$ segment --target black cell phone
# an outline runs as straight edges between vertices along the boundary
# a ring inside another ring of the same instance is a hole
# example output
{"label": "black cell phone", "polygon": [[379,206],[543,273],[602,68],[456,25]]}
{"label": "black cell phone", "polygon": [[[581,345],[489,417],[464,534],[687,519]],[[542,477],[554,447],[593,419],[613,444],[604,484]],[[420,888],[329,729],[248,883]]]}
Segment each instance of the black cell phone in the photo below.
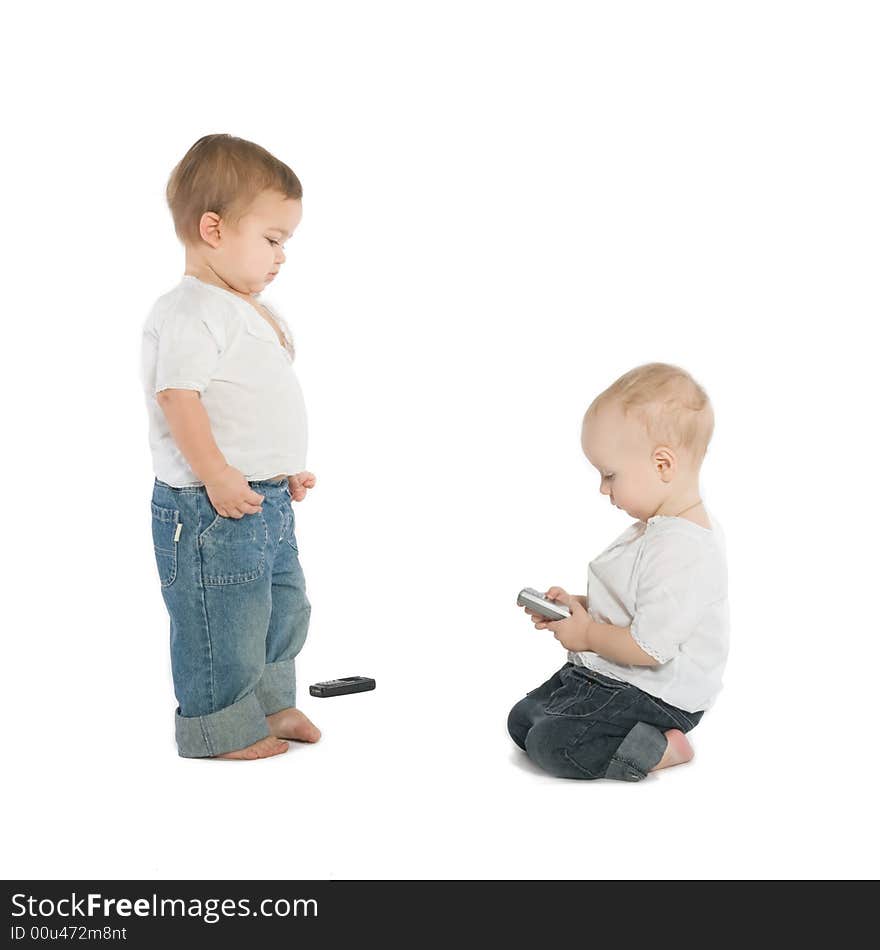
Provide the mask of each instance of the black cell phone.
{"label": "black cell phone", "polygon": [[362,676],[353,676],[316,683],[310,686],[309,691],[312,696],[321,697],[328,697],[373,690],[376,686],[375,679]]}

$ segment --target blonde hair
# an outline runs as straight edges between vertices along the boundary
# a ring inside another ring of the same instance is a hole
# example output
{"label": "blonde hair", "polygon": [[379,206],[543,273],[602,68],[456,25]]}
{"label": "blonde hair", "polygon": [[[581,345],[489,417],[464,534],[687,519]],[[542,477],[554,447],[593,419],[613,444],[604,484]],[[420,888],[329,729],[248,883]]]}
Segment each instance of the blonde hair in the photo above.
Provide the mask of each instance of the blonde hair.
{"label": "blonde hair", "polygon": [[214,212],[233,226],[238,224],[258,195],[266,189],[281,192],[288,199],[302,199],[302,185],[293,171],[285,164],[255,143],[224,133],[206,135],[196,141],[172,170],[166,186],[166,200],[171,213],[176,234],[184,244],[196,245],[200,243],[199,223],[204,212]]}
{"label": "blonde hair", "polygon": [[643,424],[646,434],[657,444],[665,444],[688,455],[697,467],[703,461],[714,430],[714,411],[706,392],[687,371],[675,365],[654,362],[641,365],[625,373],[595,398],[588,408],[585,417],[608,405],[615,405],[621,408],[625,416],[632,416]]}

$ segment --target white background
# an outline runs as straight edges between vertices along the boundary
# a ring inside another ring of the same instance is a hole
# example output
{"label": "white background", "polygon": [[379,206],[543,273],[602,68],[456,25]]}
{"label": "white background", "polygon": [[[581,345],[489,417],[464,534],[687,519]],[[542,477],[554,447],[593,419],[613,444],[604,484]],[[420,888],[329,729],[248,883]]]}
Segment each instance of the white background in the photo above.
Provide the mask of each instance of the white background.
{"label": "white background", "polygon": [[[878,21],[873,3],[445,3],[53,5],[10,14],[5,26],[4,267],[4,754],[2,873],[13,878],[863,877],[877,875],[877,395]],[[169,171],[198,137],[224,131],[259,142],[294,168],[304,184],[304,221],[288,246],[288,264],[267,293],[293,326],[310,422],[309,464],[319,484],[295,514],[314,617],[298,670],[303,709],[325,730],[322,742],[258,764],[179,760],[174,746],[168,629],[151,543],[152,472],[139,370],[140,329],[154,299],[179,281],[185,263],[163,197]],[[579,451],[579,420],[589,400],[624,371],[651,359],[679,363],[705,385],[716,408],[716,431],[703,472],[702,494],[727,536],[733,644],[722,697],[693,734],[695,761],[635,784],[554,780],[532,768],[505,734],[507,709],[565,661],[561,646],[530,626],[513,601],[521,586],[584,588],[587,562],[630,523],[598,493],[598,477]],[[377,678],[375,693],[329,700],[308,697],[308,683],[355,673]]]}

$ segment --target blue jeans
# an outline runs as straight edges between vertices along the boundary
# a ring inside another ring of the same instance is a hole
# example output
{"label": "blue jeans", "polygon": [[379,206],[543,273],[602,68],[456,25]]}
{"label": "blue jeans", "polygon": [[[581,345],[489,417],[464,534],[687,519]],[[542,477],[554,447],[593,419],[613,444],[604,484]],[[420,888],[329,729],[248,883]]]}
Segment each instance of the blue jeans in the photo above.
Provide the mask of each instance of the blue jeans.
{"label": "blue jeans", "polygon": [[538,688],[529,693],[513,707],[508,718],[508,731],[513,740],[539,766],[557,777],[581,779],[613,779],[639,782],[660,760],[668,745],[664,732],[674,728],[688,733],[699,722],[703,712],[686,712],[629,684],[569,662]]}
{"label": "blue jeans", "polygon": [[175,729],[179,755],[186,757],[213,756],[245,747],[270,734],[265,716],[295,705],[295,658],[306,640],[310,611],[294,531],[294,513],[287,481],[252,481],[248,484],[263,497],[262,512],[245,515],[238,519],[218,515],[203,486],[175,488],[155,478],[151,505],[153,542],[162,595],[170,617],[171,663],[176,699]]}

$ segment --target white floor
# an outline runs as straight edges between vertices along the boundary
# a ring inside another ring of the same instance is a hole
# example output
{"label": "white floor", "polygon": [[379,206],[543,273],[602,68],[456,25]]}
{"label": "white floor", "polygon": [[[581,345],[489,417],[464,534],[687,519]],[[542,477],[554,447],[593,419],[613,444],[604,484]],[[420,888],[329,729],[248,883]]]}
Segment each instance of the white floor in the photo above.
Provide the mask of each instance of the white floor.
{"label": "white floor", "polygon": [[[168,709],[149,699],[156,690],[134,674],[128,684],[136,712],[120,715],[98,700],[52,714],[47,707],[37,709],[7,755],[3,875],[18,878],[624,878],[853,877],[877,875],[877,842],[873,783],[860,781],[859,764],[851,755],[829,755],[830,723],[777,720],[762,728],[760,712],[748,713],[751,697],[732,690],[691,736],[698,754],[692,763],[636,783],[558,781],[540,774],[505,736],[503,719],[510,690],[497,684],[478,702],[459,689],[441,698],[415,681],[394,684],[372,669],[380,684],[375,693],[302,703],[325,732],[317,746],[292,745],[288,754],[254,764],[179,760],[167,727]],[[361,671],[344,667],[320,672],[340,676]]]}

